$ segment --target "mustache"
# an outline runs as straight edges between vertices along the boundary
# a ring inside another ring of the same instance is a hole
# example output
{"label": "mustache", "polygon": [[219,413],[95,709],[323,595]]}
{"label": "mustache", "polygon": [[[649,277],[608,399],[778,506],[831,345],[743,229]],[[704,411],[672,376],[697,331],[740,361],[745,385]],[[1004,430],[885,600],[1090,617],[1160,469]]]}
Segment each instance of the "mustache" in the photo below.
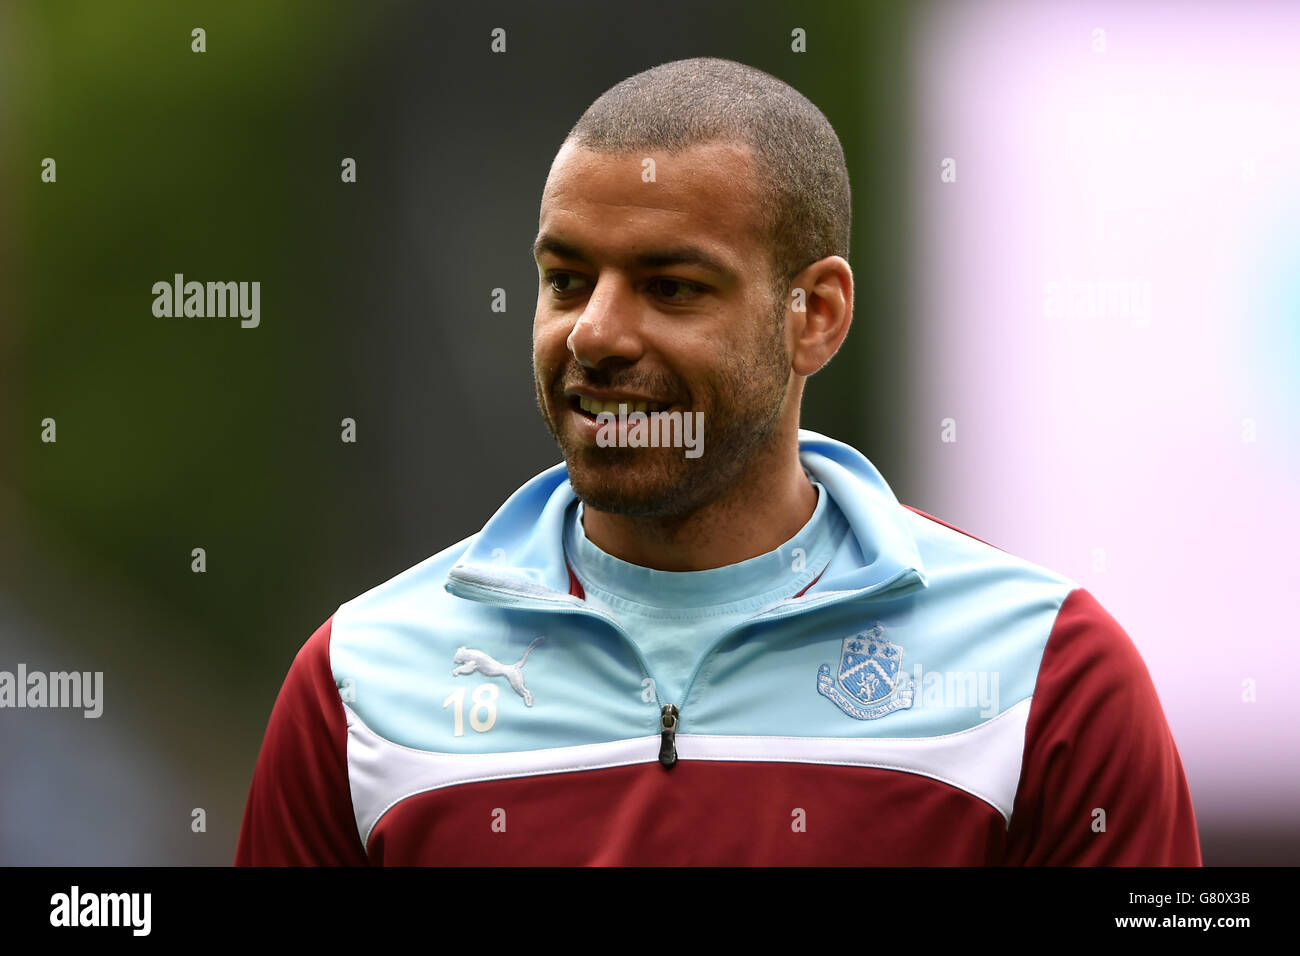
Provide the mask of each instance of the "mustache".
{"label": "mustache", "polygon": [[684,395],[686,391],[678,379],[664,375],[628,374],[632,369],[608,370],[587,368],[571,359],[556,375],[552,395],[561,401],[566,390],[583,386],[623,391],[669,399]]}

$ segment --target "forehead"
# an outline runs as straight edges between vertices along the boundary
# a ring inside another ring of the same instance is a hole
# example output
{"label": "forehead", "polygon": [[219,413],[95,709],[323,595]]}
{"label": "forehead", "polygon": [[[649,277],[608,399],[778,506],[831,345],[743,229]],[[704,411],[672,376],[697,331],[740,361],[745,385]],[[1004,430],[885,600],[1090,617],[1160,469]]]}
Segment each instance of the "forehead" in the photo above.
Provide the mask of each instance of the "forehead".
{"label": "forehead", "polygon": [[[542,197],[538,235],[559,239],[592,254],[614,258],[628,256],[645,247],[690,241],[729,261],[739,273],[754,271],[760,261],[754,258],[764,245],[759,231],[757,169],[748,147],[738,144],[711,141],[674,153],[651,150],[619,153],[598,152],[566,142],[554,160]],[[647,159],[653,160],[653,180],[649,177]]]}

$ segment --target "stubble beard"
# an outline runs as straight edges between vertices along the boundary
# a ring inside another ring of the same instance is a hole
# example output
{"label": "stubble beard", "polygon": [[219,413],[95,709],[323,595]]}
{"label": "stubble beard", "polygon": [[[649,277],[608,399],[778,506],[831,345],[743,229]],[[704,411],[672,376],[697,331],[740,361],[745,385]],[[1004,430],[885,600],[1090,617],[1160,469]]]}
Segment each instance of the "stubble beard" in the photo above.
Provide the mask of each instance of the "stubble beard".
{"label": "stubble beard", "polygon": [[754,467],[764,467],[774,448],[788,393],[790,361],[785,339],[783,299],[778,299],[777,320],[768,322],[770,333],[742,362],[730,364],[711,381],[694,390],[695,403],[683,415],[704,412],[703,455],[686,459],[684,448],[599,447],[580,442],[553,418],[550,409],[569,414],[563,388],[581,382],[654,394],[665,393],[586,372],[572,359],[555,376],[549,405],[537,380],[538,400],[545,423],[564,454],[573,491],[590,508],[627,517],[664,520],[683,519],[735,491]]}

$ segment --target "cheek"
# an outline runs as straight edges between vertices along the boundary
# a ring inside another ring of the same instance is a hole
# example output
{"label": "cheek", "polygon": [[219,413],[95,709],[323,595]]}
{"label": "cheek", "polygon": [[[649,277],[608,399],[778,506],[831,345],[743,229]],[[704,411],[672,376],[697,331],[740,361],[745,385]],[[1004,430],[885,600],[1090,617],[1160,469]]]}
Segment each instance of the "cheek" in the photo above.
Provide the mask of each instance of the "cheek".
{"label": "cheek", "polygon": [[533,328],[533,357],[534,365],[538,370],[551,369],[564,362],[568,353],[567,340],[570,329],[563,323],[539,315],[535,317]]}

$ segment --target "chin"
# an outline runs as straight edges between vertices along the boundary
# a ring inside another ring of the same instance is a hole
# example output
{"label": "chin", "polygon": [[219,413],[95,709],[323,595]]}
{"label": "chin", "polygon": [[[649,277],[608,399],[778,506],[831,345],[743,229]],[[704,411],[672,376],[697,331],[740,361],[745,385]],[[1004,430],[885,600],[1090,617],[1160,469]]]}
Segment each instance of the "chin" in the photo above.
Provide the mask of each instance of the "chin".
{"label": "chin", "polygon": [[[675,476],[656,464],[619,449],[586,449],[566,454],[570,482],[576,495],[586,506],[603,512],[634,517],[667,517],[679,514],[684,510],[684,476]],[[625,453],[612,458],[604,456],[611,451],[621,451]]]}

